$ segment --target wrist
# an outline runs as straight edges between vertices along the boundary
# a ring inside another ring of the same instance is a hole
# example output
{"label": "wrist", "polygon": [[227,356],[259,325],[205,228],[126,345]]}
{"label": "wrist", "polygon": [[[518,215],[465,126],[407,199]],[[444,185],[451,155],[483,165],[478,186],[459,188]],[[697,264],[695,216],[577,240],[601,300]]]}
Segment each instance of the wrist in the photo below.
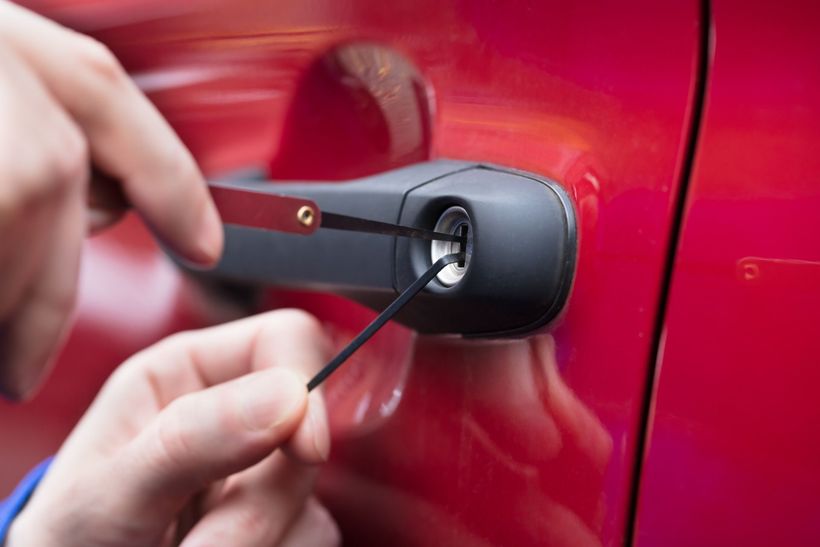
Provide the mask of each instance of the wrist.
{"label": "wrist", "polygon": [[[13,528],[20,529],[19,522],[23,516],[30,498],[50,466],[51,457],[40,464],[27,474],[7,500],[0,504],[0,545],[12,545],[11,532]],[[18,540],[14,540],[17,545],[23,544]],[[19,531],[16,535],[19,537]]]}
{"label": "wrist", "polygon": [[26,545],[25,533],[20,531],[20,520],[19,515],[10,526],[5,542],[2,545],[2,547],[16,547]]}
{"label": "wrist", "polygon": [[[48,547],[55,544],[48,538],[44,536],[42,527],[31,526],[24,511],[11,523],[6,540],[2,547],[21,547],[37,545],[37,546]],[[37,532],[39,527],[40,533]]]}

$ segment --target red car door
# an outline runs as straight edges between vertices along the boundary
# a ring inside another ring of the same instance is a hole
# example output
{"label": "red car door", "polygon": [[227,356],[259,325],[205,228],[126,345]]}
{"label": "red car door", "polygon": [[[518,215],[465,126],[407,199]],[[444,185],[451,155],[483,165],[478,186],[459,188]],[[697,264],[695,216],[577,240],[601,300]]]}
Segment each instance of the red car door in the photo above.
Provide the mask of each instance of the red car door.
{"label": "red car door", "polygon": [[820,197],[818,144],[820,140],[820,35],[817,31],[818,4],[810,2],[787,2],[779,5],[715,2],[713,7],[714,47],[700,137],[687,197],[665,319],[666,334],[659,362],[641,484],[636,537],[637,545],[818,545],[819,541],[820,473],[820,407],[817,390],[820,380]]}
{"label": "red car door", "polygon": [[[631,535],[636,463],[642,441],[651,367],[658,344],[660,303],[670,259],[670,242],[678,215],[702,87],[706,42],[699,2],[662,3],[643,1],[616,4],[471,0],[269,2],[32,0],[25,4],[108,45],[187,143],[208,175],[260,168],[272,179],[347,179],[435,158],[474,160],[524,170],[556,181],[571,196],[579,230],[575,281],[562,318],[547,332],[515,339],[486,341],[418,335],[400,325],[389,325],[328,383],[326,391],[334,438],[333,455],[320,480],[320,493],[350,544],[525,545],[620,544]],[[171,332],[223,320],[259,308],[259,300],[215,300],[167,261],[134,218],[86,245],[76,326],[51,380],[36,400],[22,407],[2,406],[0,436],[14,440],[16,457],[0,473],[0,490],[6,491],[29,465],[56,449],[108,373],[131,352]],[[261,299],[261,307],[299,306],[319,315],[341,345],[373,317],[373,312],[333,295],[269,290]]]}

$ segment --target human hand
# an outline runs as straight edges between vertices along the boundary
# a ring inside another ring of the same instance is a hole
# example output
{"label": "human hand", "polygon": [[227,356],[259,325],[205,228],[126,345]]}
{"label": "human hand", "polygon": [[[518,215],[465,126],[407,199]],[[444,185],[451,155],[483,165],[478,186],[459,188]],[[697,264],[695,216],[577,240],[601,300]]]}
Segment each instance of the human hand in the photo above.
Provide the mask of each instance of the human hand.
{"label": "human hand", "polygon": [[84,417],[63,446],[30,501],[12,525],[7,546],[126,547],[166,545],[336,545],[339,533],[329,515],[311,495],[317,464],[326,460],[330,446],[324,404],[318,392],[306,393],[307,378],[324,363],[329,346],[316,320],[301,311],[278,311],[203,330],[175,335],[132,357],[112,375]]}
{"label": "human hand", "polygon": [[[81,244],[86,233],[104,227],[117,219],[129,202],[165,242],[190,261],[206,265],[215,262],[221,253],[223,236],[219,217],[193,158],[158,112],[133,84],[112,54],[101,44],[10,3],[0,0],[0,234],[0,392],[17,398],[33,390],[66,328],[75,297]],[[91,176],[91,165],[105,177]]]}

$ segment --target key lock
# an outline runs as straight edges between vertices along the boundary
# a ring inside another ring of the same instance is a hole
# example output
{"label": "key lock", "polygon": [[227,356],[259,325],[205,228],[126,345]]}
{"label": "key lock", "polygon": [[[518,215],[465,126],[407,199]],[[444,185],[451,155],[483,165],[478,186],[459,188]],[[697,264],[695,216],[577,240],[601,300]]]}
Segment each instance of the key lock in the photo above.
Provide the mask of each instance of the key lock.
{"label": "key lock", "polygon": [[577,241],[574,211],[567,193],[556,183],[542,177],[489,165],[435,160],[347,182],[272,183],[265,181],[220,181],[218,187],[248,190],[254,193],[292,196],[312,200],[322,211],[455,235],[452,242],[320,228],[309,236],[227,224],[224,256],[210,275],[241,282],[336,293],[381,312],[444,256],[457,256],[400,309],[393,319],[421,333],[488,338],[521,336],[547,328],[563,309],[573,281]]}

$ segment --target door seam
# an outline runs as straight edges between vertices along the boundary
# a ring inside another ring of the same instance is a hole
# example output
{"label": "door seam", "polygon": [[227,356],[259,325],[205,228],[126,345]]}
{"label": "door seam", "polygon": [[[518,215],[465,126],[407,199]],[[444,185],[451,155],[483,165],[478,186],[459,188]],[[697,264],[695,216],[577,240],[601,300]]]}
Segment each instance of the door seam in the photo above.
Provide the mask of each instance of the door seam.
{"label": "door seam", "polygon": [[702,128],[711,66],[711,58],[714,41],[713,21],[710,0],[700,0],[699,5],[699,16],[700,22],[692,108],[679,184],[674,202],[660,289],[652,341],[644,387],[635,448],[635,459],[626,521],[627,525],[624,544],[630,546],[635,544],[642,477],[650,433],[651,411],[654,405],[658,378],[660,353],[676,257],[682,233],[682,225]]}

